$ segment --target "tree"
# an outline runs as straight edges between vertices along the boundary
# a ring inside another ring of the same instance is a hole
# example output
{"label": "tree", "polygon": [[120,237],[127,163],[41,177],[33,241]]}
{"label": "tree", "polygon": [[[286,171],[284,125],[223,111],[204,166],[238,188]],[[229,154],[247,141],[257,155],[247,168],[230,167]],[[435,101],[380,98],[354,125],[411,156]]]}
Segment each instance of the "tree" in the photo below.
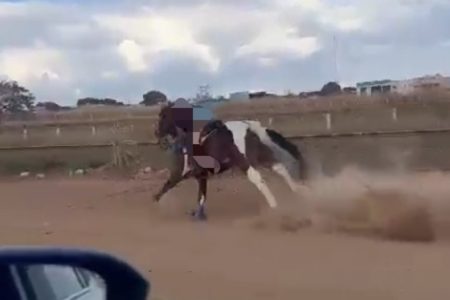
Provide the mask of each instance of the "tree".
{"label": "tree", "polygon": [[85,105],[99,105],[118,106],[122,106],[125,104],[122,102],[118,101],[114,99],[108,98],[102,99],[90,97],[88,97],[84,98],[78,99],[77,104],[78,107]]}
{"label": "tree", "polygon": [[227,98],[221,95],[217,97],[216,100],[216,101],[221,102],[227,101]]}
{"label": "tree", "polygon": [[33,94],[27,89],[21,86],[15,81],[5,81],[0,81],[0,112],[16,113],[29,112],[33,111],[33,106],[35,98]]}
{"label": "tree", "polygon": [[167,102],[167,96],[161,92],[159,91],[153,90],[148,92],[143,95],[143,101],[139,104],[143,104],[147,106],[155,105],[159,103],[163,103]]}
{"label": "tree", "polygon": [[341,92],[341,88],[339,84],[336,82],[329,82],[323,86],[320,92],[321,95],[323,96],[327,96],[337,94]]}
{"label": "tree", "polygon": [[59,111],[63,108],[62,107],[56,103],[52,102],[40,102],[36,104],[36,107],[43,107],[48,111],[55,111],[53,112]]}

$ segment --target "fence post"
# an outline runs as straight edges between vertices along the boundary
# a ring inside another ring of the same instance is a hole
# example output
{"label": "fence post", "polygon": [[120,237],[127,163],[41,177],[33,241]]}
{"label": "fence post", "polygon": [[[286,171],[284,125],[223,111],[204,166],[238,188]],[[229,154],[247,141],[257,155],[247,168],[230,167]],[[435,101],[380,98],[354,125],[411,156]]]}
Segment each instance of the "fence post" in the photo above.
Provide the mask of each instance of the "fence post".
{"label": "fence post", "polygon": [[91,127],[91,132],[92,136],[95,136],[96,134],[96,127],[94,126]]}
{"label": "fence post", "polygon": [[271,116],[268,120],[269,127],[270,126],[272,126],[273,120],[273,119]]}
{"label": "fence post", "polygon": [[26,127],[24,127],[23,130],[22,135],[24,140],[27,140],[28,138],[28,131]]}
{"label": "fence post", "polygon": [[56,130],[56,136],[59,137],[60,135],[60,127],[57,127]]}
{"label": "fence post", "polygon": [[392,117],[393,121],[397,121],[398,119],[397,112],[397,108],[395,107],[393,108],[392,109]]}
{"label": "fence post", "polygon": [[331,113],[325,113],[324,115],[326,122],[326,128],[327,130],[331,130]]}

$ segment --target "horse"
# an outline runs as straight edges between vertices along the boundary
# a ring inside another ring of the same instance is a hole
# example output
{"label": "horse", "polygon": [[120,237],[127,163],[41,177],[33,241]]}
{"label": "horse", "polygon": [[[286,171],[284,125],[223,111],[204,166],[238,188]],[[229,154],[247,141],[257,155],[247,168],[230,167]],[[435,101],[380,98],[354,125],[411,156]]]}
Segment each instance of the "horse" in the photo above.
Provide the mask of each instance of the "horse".
{"label": "horse", "polygon": [[[210,120],[198,128],[199,132],[186,132],[196,126],[185,125],[193,120],[186,121],[188,113],[181,117],[177,110],[186,112],[186,106],[179,108],[173,102],[161,107],[155,131],[155,135],[160,146],[169,138],[173,139],[171,144],[174,155],[169,177],[158,192],[153,197],[157,203],[165,193],[187,178],[196,178],[198,185],[197,208],[191,213],[197,220],[206,220],[205,206],[207,189],[207,181],[209,177],[222,173],[232,168],[237,168],[247,176],[250,182],[254,184],[263,195],[271,208],[276,208],[278,204],[275,198],[257,169],[262,167],[271,169],[285,180],[292,191],[297,191],[299,181],[303,183],[307,177],[305,161],[297,146],[287,140],[283,135],[276,131],[262,126],[260,122],[251,120],[241,121],[224,121],[217,119]],[[193,142],[192,153],[188,157],[186,150],[189,142]],[[190,169],[186,172],[185,168],[187,159],[190,159]],[[184,135],[195,136],[192,140],[180,138]]]}

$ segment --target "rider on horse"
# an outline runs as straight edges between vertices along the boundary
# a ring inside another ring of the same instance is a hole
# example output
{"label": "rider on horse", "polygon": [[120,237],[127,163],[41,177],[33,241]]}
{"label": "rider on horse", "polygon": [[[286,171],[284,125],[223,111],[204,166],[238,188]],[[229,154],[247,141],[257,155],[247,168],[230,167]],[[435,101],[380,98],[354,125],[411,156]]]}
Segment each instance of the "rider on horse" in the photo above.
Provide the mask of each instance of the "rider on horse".
{"label": "rider on horse", "polygon": [[203,154],[201,150],[201,132],[206,123],[212,119],[213,119],[213,114],[209,109],[197,106],[193,106],[183,98],[179,98],[174,103],[173,108],[176,125],[177,134],[173,145],[175,154],[179,154],[181,149],[183,156],[183,176],[193,169],[195,164],[198,163],[202,164],[203,161],[211,167],[215,169],[216,167],[214,163],[206,162]]}
{"label": "rider on horse", "polygon": [[180,98],[175,101],[173,106],[174,120],[176,124],[175,128],[177,132],[175,139],[172,145],[172,150],[176,157],[181,151],[183,155],[183,165],[184,163],[183,176],[190,170],[192,165],[193,149],[193,110],[192,105],[188,103],[184,98]]}

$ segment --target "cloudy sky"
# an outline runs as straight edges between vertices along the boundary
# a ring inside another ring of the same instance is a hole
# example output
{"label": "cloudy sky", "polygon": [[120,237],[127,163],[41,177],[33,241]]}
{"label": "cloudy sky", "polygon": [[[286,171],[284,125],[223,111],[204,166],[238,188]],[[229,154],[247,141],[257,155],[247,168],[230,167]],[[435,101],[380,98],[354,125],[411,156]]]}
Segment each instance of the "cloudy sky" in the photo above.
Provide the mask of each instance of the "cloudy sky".
{"label": "cloudy sky", "polygon": [[[149,1],[137,0],[74,0],[6,1],[0,0],[0,78],[14,79],[29,88],[40,101],[48,100],[64,104],[74,104],[77,98],[86,96],[111,97],[134,103],[140,100],[143,93],[151,89],[159,89],[173,98],[193,96],[200,84],[209,84],[213,93],[217,95],[242,90],[266,90],[276,92],[311,90],[320,88],[325,82],[338,78],[342,84],[353,84],[358,81],[387,78],[398,79],[430,73],[450,74],[450,0],[153,0]],[[335,50],[338,64],[336,73]]]}

